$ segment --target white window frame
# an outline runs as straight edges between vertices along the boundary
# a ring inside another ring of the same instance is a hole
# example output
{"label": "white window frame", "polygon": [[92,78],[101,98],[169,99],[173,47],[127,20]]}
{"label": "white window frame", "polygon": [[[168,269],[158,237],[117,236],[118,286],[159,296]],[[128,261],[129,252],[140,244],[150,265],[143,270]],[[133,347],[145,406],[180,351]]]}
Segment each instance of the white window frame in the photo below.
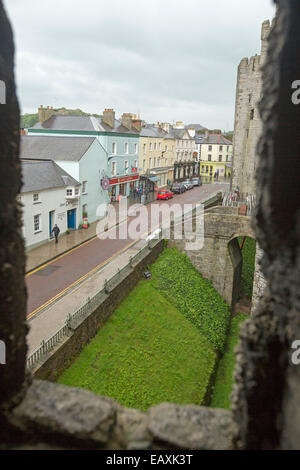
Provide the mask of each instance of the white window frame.
{"label": "white window frame", "polygon": [[[33,203],[37,203],[40,202],[39,195],[39,193],[33,193]],[[37,196],[36,198],[34,197]]]}
{"label": "white window frame", "polygon": [[83,181],[82,184],[82,194],[87,194],[87,181]]}
{"label": "white window frame", "polygon": [[[34,230],[34,234],[38,233],[42,231],[41,216],[41,214],[35,214],[33,217],[33,224]],[[38,217],[38,227],[36,230],[36,223],[35,218]]]}
{"label": "white window frame", "polygon": [[73,188],[67,188],[66,191],[66,196],[73,196]]}
{"label": "white window frame", "polygon": [[116,142],[112,142],[112,155],[116,155],[117,153],[117,146]]}
{"label": "white window frame", "polygon": [[125,144],[125,153],[126,155],[129,154],[129,144],[127,141]]}
{"label": "white window frame", "polygon": [[117,162],[115,161],[113,162],[112,163],[112,176],[116,176],[117,174]]}
{"label": "white window frame", "polygon": [[[129,172],[129,161],[125,160],[124,163],[124,170],[125,174],[128,174]],[[127,171],[126,169],[127,167]]]}
{"label": "white window frame", "polygon": [[135,150],[135,154],[138,154],[138,144],[136,143],[134,144],[135,148],[134,146]]}

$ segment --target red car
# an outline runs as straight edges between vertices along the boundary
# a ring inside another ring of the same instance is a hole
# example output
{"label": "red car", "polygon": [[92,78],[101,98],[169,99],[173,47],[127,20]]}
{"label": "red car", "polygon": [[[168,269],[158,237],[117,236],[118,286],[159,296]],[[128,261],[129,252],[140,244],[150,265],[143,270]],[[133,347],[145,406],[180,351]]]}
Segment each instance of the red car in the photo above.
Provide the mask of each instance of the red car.
{"label": "red car", "polygon": [[159,190],[157,194],[157,199],[160,199],[167,200],[173,197],[173,192],[171,192],[171,191],[167,189],[168,190]]}

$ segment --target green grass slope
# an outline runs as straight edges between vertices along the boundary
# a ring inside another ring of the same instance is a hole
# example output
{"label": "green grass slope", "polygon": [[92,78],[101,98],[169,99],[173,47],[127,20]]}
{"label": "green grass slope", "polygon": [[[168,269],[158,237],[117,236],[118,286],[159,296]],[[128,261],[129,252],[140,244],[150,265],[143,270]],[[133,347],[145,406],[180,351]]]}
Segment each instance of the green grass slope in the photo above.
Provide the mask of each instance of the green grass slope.
{"label": "green grass slope", "polygon": [[227,340],[224,354],[219,363],[216,376],[211,403],[210,406],[220,408],[230,409],[230,395],[234,381],[233,376],[235,361],[236,360],[234,350],[238,342],[239,331],[241,323],[247,319],[248,317],[242,314],[239,314],[231,320],[230,331]]}
{"label": "green grass slope", "polygon": [[195,269],[186,255],[181,253],[176,248],[166,248],[151,268],[151,272],[153,277],[153,283],[156,289],[164,295],[167,300],[171,303],[188,319],[196,326],[204,337],[208,339],[217,351],[223,352],[230,321],[230,315],[228,307],[225,301],[217,291],[213,287],[210,281],[202,277],[200,273]]}
{"label": "green grass slope", "polygon": [[125,406],[138,408],[144,410],[151,406],[164,401],[186,404],[191,403],[200,405],[203,401],[216,361],[216,355],[211,344],[193,323],[181,313],[162,295],[152,286],[157,283],[159,270],[155,268],[155,281],[141,281],[108,320],[95,337],[85,348],[69,369],[60,376],[58,383],[85,388],[96,393],[114,398]]}

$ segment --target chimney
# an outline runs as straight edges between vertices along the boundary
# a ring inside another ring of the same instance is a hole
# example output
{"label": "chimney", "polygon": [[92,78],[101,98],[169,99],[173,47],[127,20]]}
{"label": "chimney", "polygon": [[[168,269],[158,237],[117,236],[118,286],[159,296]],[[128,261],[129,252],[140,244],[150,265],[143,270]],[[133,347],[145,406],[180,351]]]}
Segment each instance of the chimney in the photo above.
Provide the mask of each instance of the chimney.
{"label": "chimney", "polygon": [[126,127],[129,130],[131,130],[132,126],[132,117],[131,113],[123,113],[121,118],[122,126]]}
{"label": "chimney", "polygon": [[179,129],[183,129],[184,127],[183,122],[181,121],[176,121],[176,124],[172,127]]}
{"label": "chimney", "polygon": [[191,138],[194,138],[196,133],[194,128],[190,127],[188,130],[188,132]]}
{"label": "chimney", "polygon": [[112,128],[116,127],[115,126],[115,114],[114,109],[105,109],[103,112],[103,114],[102,121],[106,124]]}
{"label": "chimney", "polygon": [[166,122],[163,122],[161,125],[162,129],[166,132],[169,133],[170,129],[170,124]]}
{"label": "chimney", "polygon": [[38,110],[38,118],[40,123],[42,123],[47,120],[52,116],[56,113],[55,112],[51,106],[51,110],[49,106],[46,108],[43,107],[43,105],[41,105]]}
{"label": "chimney", "polygon": [[132,122],[132,127],[138,131],[139,132],[141,131],[142,123],[141,119],[133,119]]}

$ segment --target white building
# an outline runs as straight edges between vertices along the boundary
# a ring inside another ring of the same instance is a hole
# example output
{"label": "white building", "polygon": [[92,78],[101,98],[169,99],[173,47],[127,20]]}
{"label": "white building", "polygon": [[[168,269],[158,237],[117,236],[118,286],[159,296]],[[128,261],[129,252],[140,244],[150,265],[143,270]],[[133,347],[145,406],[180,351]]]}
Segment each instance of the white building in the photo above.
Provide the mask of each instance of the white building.
{"label": "white building", "polygon": [[53,161],[21,161],[23,185],[19,199],[23,206],[23,212],[22,223],[26,249],[30,250],[52,239],[52,230],[55,223],[59,227],[60,233],[64,233],[68,229],[76,229],[76,212],[78,212],[80,195],[80,183],[68,174]]}

